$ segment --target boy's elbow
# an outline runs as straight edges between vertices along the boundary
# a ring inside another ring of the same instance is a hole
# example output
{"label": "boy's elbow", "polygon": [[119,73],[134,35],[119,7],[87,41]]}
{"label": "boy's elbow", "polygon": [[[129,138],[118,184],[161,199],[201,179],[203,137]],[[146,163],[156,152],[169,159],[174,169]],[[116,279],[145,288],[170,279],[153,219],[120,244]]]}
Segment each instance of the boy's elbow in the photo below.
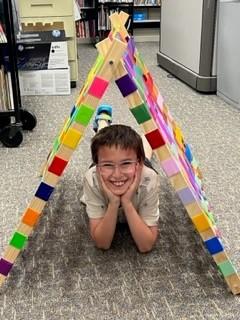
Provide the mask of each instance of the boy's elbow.
{"label": "boy's elbow", "polygon": [[137,246],[140,253],[149,253],[151,250],[152,252],[153,246],[154,245],[147,245],[143,246]]}
{"label": "boy's elbow", "polygon": [[109,250],[111,246],[111,244],[101,243],[99,243],[95,242],[95,246],[99,249],[104,250]]}

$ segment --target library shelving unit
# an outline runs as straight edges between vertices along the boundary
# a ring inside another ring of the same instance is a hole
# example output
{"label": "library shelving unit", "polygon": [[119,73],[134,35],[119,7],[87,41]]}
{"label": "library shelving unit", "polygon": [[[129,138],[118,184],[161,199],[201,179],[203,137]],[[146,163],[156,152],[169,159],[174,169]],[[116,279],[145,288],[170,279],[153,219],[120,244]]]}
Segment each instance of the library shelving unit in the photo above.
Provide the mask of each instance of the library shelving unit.
{"label": "library shelving unit", "polygon": [[5,147],[16,147],[20,145],[23,139],[22,129],[27,130],[32,130],[36,125],[37,121],[35,116],[28,111],[22,108],[18,77],[17,64],[16,45],[14,24],[13,13],[12,0],[0,0],[0,18],[1,28],[0,32],[2,41],[0,41],[0,66],[1,64],[0,83],[0,140]]}
{"label": "library shelving unit", "polygon": [[134,35],[135,41],[159,41],[160,16],[161,12],[161,0],[134,0],[133,26],[134,31]]}
{"label": "library shelving unit", "polygon": [[128,30],[128,33],[132,35],[133,33],[133,0],[122,0],[124,1],[118,0],[114,1],[114,0],[111,1],[107,0],[95,0],[95,5],[97,13],[96,24],[96,42],[97,42],[105,38],[108,34],[111,28],[110,23],[109,17],[112,13],[117,12],[124,11],[128,13],[129,14],[129,18],[126,25]]}
{"label": "library shelving unit", "polygon": [[76,21],[76,28],[77,42],[80,43],[95,43],[96,31],[96,25],[97,13],[95,5],[95,0],[77,0],[78,8],[80,15],[80,20]]}

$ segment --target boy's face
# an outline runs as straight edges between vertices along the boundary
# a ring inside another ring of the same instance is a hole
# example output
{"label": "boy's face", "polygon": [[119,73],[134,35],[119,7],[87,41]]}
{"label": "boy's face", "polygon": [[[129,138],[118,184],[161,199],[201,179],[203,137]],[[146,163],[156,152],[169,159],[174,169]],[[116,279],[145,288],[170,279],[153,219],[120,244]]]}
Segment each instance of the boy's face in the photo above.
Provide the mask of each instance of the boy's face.
{"label": "boy's face", "polygon": [[137,157],[135,151],[131,149],[122,149],[119,147],[111,146],[113,147],[102,146],[104,147],[100,147],[98,154],[98,169],[101,176],[107,188],[115,195],[120,196],[124,194],[133,182],[135,177],[137,161]]}

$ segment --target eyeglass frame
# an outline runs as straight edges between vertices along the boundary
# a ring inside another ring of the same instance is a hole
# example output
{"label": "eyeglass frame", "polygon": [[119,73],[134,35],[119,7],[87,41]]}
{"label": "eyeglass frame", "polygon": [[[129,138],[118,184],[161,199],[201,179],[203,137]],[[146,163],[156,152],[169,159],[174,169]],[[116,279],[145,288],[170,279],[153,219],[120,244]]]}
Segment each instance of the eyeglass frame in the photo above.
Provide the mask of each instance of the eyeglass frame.
{"label": "eyeglass frame", "polygon": [[129,165],[131,164],[135,164],[139,163],[139,160],[123,160],[123,161],[116,163],[109,162],[105,161],[107,162],[102,162],[101,164],[101,162],[96,164],[96,168],[97,166],[100,170],[105,167],[102,165],[106,164],[104,165],[108,165],[110,166],[106,166],[105,169],[110,170],[108,171],[114,172],[118,167],[121,172],[123,172],[124,172],[124,170],[122,171],[121,166],[121,164],[128,163]]}

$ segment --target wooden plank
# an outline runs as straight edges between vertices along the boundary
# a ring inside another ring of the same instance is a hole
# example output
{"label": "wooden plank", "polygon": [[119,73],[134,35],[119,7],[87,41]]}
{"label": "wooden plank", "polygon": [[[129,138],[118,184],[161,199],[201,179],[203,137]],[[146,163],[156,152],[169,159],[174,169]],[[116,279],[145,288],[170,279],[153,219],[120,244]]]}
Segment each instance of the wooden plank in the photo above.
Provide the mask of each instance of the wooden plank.
{"label": "wooden plank", "polygon": [[42,179],[43,182],[48,184],[49,185],[53,187],[55,187],[58,182],[60,178],[61,177],[51,172],[47,171],[46,170]]}
{"label": "wooden plank", "polygon": [[36,197],[33,197],[33,198],[30,203],[29,206],[29,207],[35,211],[39,212],[40,213],[41,213],[46,203],[47,202],[43,200]]}
{"label": "wooden plank", "polygon": [[6,278],[7,277],[1,274],[0,275],[0,288],[1,286],[4,282]]}
{"label": "wooden plank", "polygon": [[112,42],[111,46],[107,55],[106,55],[104,64],[103,64],[98,73],[98,76],[108,81],[110,81],[112,78],[114,70],[118,67],[119,60],[122,58],[123,54],[127,47],[127,44],[115,38]]}
{"label": "wooden plank", "polygon": [[20,222],[18,226],[16,231],[17,231],[27,236],[28,236],[32,233],[33,227],[32,227],[21,222]]}
{"label": "wooden plank", "polygon": [[140,105],[144,103],[144,102],[139,93],[137,89],[136,91],[131,94],[127,96],[126,97],[127,102],[128,100],[128,104],[130,109]]}
{"label": "wooden plank", "polygon": [[240,278],[238,274],[233,274],[229,276],[224,278],[228,285],[231,290],[231,292],[235,295],[240,294]]}
{"label": "wooden plank", "polygon": [[13,247],[14,246],[8,245],[3,255],[3,258],[9,262],[11,262],[13,264],[18,256],[21,250],[18,249]]}

